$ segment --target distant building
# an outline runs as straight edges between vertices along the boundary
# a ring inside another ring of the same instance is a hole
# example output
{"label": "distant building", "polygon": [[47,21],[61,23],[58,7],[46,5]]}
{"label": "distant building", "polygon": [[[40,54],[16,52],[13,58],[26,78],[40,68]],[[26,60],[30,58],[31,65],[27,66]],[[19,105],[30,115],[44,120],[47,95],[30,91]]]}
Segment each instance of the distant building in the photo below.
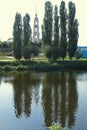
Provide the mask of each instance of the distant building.
{"label": "distant building", "polygon": [[39,43],[40,42],[40,38],[39,27],[39,20],[37,16],[37,14],[36,14],[34,19],[34,23],[33,34],[32,42],[35,43]]}
{"label": "distant building", "polygon": [[82,58],[87,58],[87,46],[79,46],[78,45],[77,50],[82,52]]}
{"label": "distant building", "polygon": [[12,42],[13,42],[13,38],[8,38],[7,43],[8,44]]}

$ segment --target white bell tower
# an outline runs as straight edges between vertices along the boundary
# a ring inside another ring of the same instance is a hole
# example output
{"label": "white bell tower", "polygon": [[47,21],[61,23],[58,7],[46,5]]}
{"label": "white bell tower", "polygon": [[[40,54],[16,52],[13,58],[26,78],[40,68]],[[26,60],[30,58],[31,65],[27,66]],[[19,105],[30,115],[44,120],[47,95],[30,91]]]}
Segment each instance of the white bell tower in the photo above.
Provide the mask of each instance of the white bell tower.
{"label": "white bell tower", "polygon": [[32,41],[35,43],[39,43],[40,42],[40,38],[39,27],[39,21],[36,13],[34,20],[34,26],[33,31],[34,29],[33,33],[33,37]]}

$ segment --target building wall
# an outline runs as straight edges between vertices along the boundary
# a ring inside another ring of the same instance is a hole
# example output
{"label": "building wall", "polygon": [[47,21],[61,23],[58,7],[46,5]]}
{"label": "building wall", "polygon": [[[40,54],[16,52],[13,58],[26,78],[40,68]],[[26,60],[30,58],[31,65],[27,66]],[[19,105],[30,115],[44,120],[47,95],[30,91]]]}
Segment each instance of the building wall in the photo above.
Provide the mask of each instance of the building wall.
{"label": "building wall", "polygon": [[33,31],[34,29],[33,33],[33,37],[32,42],[37,43],[41,42],[40,41],[40,37],[39,28],[39,20],[37,16],[37,13],[35,16],[34,23]]}

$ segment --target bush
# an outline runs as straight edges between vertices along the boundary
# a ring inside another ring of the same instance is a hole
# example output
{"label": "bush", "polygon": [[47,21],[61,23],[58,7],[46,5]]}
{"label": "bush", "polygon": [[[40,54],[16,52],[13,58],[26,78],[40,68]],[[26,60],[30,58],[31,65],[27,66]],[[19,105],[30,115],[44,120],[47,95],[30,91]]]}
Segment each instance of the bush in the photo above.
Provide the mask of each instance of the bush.
{"label": "bush", "polygon": [[32,57],[34,60],[34,56],[38,56],[38,55],[40,52],[40,50],[38,46],[37,45],[33,46],[35,45],[31,45],[30,48]]}
{"label": "bush", "polygon": [[59,56],[60,58],[60,49],[57,47],[53,46],[52,49],[52,57],[55,63],[55,61],[56,61]]}
{"label": "bush", "polygon": [[52,63],[56,61],[59,56],[60,58],[60,49],[57,47],[55,46],[49,47],[50,46],[46,47],[45,52],[46,56],[49,60],[50,63]]}
{"label": "bush", "polygon": [[23,71],[28,70],[28,67],[26,66],[19,65],[21,66],[17,66],[16,69],[18,71]]}
{"label": "bush", "polygon": [[43,48],[43,49],[45,56],[48,58],[49,62],[52,54],[52,52],[51,47],[49,45],[45,45]]}
{"label": "bush", "polygon": [[65,128],[61,127],[61,125],[56,124],[47,128],[49,128],[49,130],[65,130]]}
{"label": "bush", "polygon": [[13,70],[13,68],[11,66],[7,65],[3,67],[3,71],[7,71],[5,72]]}
{"label": "bush", "polygon": [[75,56],[77,60],[81,58],[82,56],[82,52],[78,50],[77,52],[76,50]]}
{"label": "bush", "polygon": [[27,59],[25,60],[29,59],[30,61],[31,55],[31,51],[29,47],[24,47],[23,51],[23,55],[24,59]]}
{"label": "bush", "polygon": [[0,71],[3,71],[3,67],[0,66]]}

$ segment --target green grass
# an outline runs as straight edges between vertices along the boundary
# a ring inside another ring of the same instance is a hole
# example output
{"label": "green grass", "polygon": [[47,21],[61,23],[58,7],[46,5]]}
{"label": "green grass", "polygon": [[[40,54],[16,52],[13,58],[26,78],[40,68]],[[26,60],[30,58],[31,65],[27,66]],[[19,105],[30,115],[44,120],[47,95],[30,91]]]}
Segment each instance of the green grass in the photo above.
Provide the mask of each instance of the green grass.
{"label": "green grass", "polygon": [[48,59],[44,56],[43,57],[39,56],[38,57],[34,57],[34,59],[30,61],[26,61],[23,59],[20,61],[16,61],[15,58],[11,58],[6,56],[0,56],[0,71],[21,71],[28,70],[43,71],[50,71],[65,70],[87,70],[87,59],[81,59],[77,61],[76,60],[74,57],[72,61],[70,61],[68,57],[63,61],[62,59],[56,61],[56,63],[49,63]]}
{"label": "green grass", "polygon": [[14,58],[6,56],[0,56],[0,61],[11,61],[16,60]]}
{"label": "green grass", "polygon": [[[5,52],[0,52],[0,61],[11,61],[15,60],[14,56],[13,58],[6,55],[9,53]],[[48,60],[44,55],[40,55],[36,57],[34,57],[35,62],[36,61],[43,61],[46,62],[44,61],[48,62]],[[87,61],[87,58],[81,58],[77,61]],[[68,56],[63,60],[66,61],[70,61],[69,57]],[[71,59],[74,61],[76,61],[76,58]],[[22,60],[24,60],[23,57]],[[62,60],[61,58],[60,60]],[[58,60],[59,60],[59,59],[58,58]]]}

